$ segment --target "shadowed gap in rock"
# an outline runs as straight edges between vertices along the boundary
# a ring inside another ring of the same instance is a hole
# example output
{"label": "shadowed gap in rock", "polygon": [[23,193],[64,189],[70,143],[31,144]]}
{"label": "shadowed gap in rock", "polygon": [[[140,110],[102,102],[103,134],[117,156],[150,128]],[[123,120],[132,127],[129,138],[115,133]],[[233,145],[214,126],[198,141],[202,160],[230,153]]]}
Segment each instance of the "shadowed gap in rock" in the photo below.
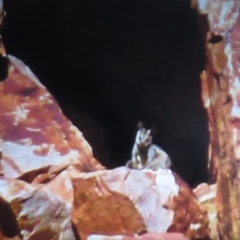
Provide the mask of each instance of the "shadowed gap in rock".
{"label": "shadowed gap in rock", "polygon": [[3,234],[7,237],[12,238],[16,236],[17,236],[21,237],[20,232],[16,218],[14,213],[9,203],[7,203],[4,199],[0,198],[0,228]]}
{"label": "shadowed gap in rock", "polygon": [[223,41],[223,37],[220,35],[212,35],[210,39],[209,38],[208,43],[212,43],[213,44],[218,43],[222,41]]}
{"label": "shadowed gap in rock", "polygon": [[2,55],[0,55],[0,81],[2,81],[6,79],[8,75],[9,59],[6,57]]}
{"label": "shadowed gap in rock", "polygon": [[80,236],[78,232],[77,228],[73,222],[71,222],[72,228],[75,238],[75,240],[81,240]]}

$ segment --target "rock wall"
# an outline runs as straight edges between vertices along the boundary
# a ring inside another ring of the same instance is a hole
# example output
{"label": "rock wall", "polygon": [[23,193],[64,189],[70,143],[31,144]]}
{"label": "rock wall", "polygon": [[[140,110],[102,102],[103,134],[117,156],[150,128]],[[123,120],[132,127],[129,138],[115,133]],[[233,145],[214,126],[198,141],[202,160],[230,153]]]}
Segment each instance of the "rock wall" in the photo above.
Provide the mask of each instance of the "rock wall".
{"label": "rock wall", "polygon": [[207,24],[209,25],[202,28],[209,29],[205,34],[207,63],[205,71],[201,73],[202,89],[202,98],[208,114],[210,138],[209,153],[209,170],[211,174],[211,183],[217,183],[217,190],[216,203],[218,214],[218,228],[221,239],[226,239],[237,240],[240,236],[240,221],[239,192],[240,174],[239,170],[240,162],[240,69],[240,2],[227,0],[193,0],[192,5],[198,9],[199,14],[207,20],[205,23],[202,20],[201,24]]}

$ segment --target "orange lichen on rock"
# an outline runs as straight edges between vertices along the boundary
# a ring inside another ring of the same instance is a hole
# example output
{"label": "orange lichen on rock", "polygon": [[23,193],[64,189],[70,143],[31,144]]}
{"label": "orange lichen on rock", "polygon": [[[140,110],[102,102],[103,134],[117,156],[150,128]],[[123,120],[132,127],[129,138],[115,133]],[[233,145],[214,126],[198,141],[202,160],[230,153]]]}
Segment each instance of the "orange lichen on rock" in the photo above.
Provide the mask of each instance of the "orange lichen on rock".
{"label": "orange lichen on rock", "polygon": [[[14,213],[14,220],[17,219],[17,226],[24,239],[60,239],[61,236],[66,239],[74,239],[74,236],[70,220],[71,210],[71,206],[67,205],[62,199],[55,195],[50,191],[46,189],[39,189],[29,184],[22,181],[13,179],[11,180],[0,179],[0,194],[11,207],[10,208]],[[14,226],[10,221],[6,221],[9,230],[13,232]],[[3,211],[1,211],[1,218],[8,216],[2,215]],[[4,233],[6,237],[8,235]]]}

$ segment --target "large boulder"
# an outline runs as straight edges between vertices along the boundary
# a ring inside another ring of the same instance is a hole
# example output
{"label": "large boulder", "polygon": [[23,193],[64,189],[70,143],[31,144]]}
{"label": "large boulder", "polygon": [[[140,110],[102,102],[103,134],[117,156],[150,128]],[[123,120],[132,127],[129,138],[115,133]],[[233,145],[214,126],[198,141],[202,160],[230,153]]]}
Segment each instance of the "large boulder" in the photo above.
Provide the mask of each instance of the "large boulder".
{"label": "large boulder", "polygon": [[30,183],[39,173],[47,173],[51,167],[61,168],[66,167],[72,164],[78,165],[82,171],[95,171],[99,169],[104,169],[96,160],[93,156],[91,147],[86,141],[80,131],[64,116],[55,100],[33,74],[28,67],[15,57],[9,56],[10,62],[8,78],[0,83],[0,97],[1,101],[0,116],[0,139],[2,154],[1,161],[2,175],[7,178],[21,178]]}
{"label": "large boulder", "polygon": [[146,170],[131,170],[124,167],[111,170],[106,170],[90,173],[81,173],[73,175],[72,181],[74,190],[74,203],[72,217],[72,221],[77,227],[80,236],[84,239],[91,233],[102,235],[125,235],[142,234],[146,232],[162,233],[171,232],[180,232],[191,239],[196,238],[207,239],[209,235],[207,215],[200,205],[196,197],[188,186],[177,176],[169,170],[158,169],[158,171]]}

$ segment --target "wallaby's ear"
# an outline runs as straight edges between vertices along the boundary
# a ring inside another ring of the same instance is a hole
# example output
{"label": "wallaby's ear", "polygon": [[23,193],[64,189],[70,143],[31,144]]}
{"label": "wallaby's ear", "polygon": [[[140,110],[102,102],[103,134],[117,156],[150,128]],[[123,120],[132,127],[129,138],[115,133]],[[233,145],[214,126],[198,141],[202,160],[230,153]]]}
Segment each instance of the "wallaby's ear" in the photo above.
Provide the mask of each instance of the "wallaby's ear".
{"label": "wallaby's ear", "polygon": [[140,130],[144,128],[144,125],[142,121],[141,120],[138,124],[138,129]]}

